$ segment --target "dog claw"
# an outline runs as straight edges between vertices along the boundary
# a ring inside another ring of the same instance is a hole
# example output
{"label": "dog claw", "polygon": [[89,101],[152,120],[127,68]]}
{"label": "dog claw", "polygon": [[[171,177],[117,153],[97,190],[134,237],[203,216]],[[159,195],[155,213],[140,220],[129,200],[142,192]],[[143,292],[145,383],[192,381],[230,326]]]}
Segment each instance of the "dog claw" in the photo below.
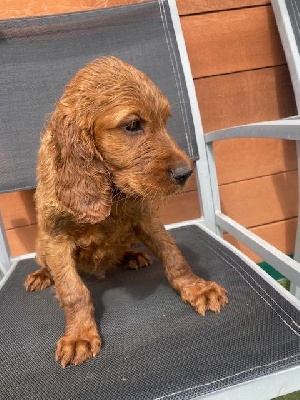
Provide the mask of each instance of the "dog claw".
{"label": "dog claw", "polygon": [[143,267],[148,266],[152,264],[152,261],[150,257],[146,252],[133,251],[129,251],[124,254],[124,255],[120,265],[128,269],[134,269],[136,270]]}
{"label": "dog claw", "polygon": [[56,361],[60,361],[63,368],[70,364],[71,365],[79,365],[88,360],[96,356],[100,352],[101,342],[99,335],[94,334],[89,337],[81,338],[74,338],[73,335],[64,335],[57,343],[55,358]]}

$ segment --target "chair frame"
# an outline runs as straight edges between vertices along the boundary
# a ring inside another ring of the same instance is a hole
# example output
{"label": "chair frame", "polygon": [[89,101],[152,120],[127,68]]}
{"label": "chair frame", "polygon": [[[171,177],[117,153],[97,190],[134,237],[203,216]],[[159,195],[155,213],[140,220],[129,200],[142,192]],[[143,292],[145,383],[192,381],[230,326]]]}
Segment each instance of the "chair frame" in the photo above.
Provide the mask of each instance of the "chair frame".
{"label": "chair frame", "polygon": [[[164,14],[164,1],[168,2],[187,86],[195,128],[199,154],[199,158],[196,162],[196,172],[198,192],[203,216],[198,219],[167,225],[166,229],[189,225],[196,225],[220,242],[241,258],[266,281],[300,311],[300,301],[285,289],[239,250],[221,238],[223,229],[234,236],[273,266],[293,283],[292,290],[300,299],[300,265],[296,260],[300,260],[300,228],[298,223],[297,238],[297,245],[295,251],[295,261],[227,216],[222,213],[221,209],[216,168],[213,149],[213,141],[243,137],[278,138],[290,140],[296,140],[298,152],[298,165],[300,165],[300,121],[297,117],[279,121],[254,124],[231,128],[213,132],[203,135],[201,119],[194,85],[176,4],[175,0],[158,0],[162,19]],[[231,387],[201,397],[201,399],[216,400],[228,399],[237,400],[268,399],[294,391],[299,390],[300,365]],[[2,220],[0,214],[0,279],[0,290],[20,260],[34,257],[36,253],[33,253],[18,257],[11,256]],[[298,110],[300,106],[300,56],[298,65],[291,56],[292,61],[288,60],[298,78],[299,85],[295,89]],[[284,1],[277,0],[272,0],[273,7],[284,7]],[[287,41],[292,43],[291,47],[296,45],[288,36]]]}
{"label": "chair frame", "polygon": [[[285,1],[281,0],[271,0],[272,5],[275,15],[277,26],[279,31],[290,73],[295,97],[298,114],[300,114],[300,56],[293,31],[288,14],[288,12]],[[296,143],[298,171],[298,217],[300,214],[300,176],[299,172],[300,166],[300,142],[299,139]],[[294,259],[300,263],[300,225],[298,221]],[[296,286],[292,281],[291,283],[291,292],[294,293],[297,298],[300,298],[300,288]]]}

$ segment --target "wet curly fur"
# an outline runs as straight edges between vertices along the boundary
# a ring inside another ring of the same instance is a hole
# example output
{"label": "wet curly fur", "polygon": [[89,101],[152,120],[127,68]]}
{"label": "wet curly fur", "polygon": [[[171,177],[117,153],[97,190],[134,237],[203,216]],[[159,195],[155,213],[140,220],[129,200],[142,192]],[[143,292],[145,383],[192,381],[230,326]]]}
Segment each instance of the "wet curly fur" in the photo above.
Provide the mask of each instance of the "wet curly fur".
{"label": "wet curly fur", "polygon": [[171,111],[168,101],[158,88],[145,74],[126,63],[113,57],[105,57],[96,60],[80,70],[67,86],[42,137],[37,170],[38,180],[36,203],[38,221],[37,260],[42,269],[28,276],[24,284],[28,291],[41,290],[54,283],[57,295],[64,310],[66,323],[65,334],[57,343],[56,358],[64,367],[68,364],[79,364],[99,354],[101,342],[93,314],[94,310],[89,293],[80,276],[80,272],[98,275],[120,262],[134,268],[150,264],[151,260],[146,253],[136,253],[130,250],[134,242],[141,241],[161,260],[168,280],[174,289],[178,291],[184,301],[190,304],[203,316],[208,309],[217,312],[227,303],[226,291],[216,283],[205,281],[193,274],[173,240],[164,228],[156,213],[156,201],[179,191],[191,172],[191,161],[168,134],[166,124]]}

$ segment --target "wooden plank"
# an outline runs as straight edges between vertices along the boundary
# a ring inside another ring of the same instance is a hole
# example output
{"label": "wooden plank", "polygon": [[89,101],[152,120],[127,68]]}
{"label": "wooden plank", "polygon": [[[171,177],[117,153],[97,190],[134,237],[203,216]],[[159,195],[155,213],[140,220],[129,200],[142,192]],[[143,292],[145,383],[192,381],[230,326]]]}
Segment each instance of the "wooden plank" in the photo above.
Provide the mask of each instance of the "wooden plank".
{"label": "wooden plank", "polygon": [[[29,191],[14,192],[10,193],[0,194],[0,209],[6,231],[7,230],[23,226],[34,224],[37,222],[35,210],[35,206],[33,197],[34,195],[34,190],[27,190]],[[184,188],[184,192],[196,191],[197,189],[195,174],[193,174],[189,179]]]}
{"label": "wooden plank", "polygon": [[[180,195],[172,196],[167,203],[162,204],[160,208],[160,215],[164,224],[197,218],[200,218],[200,210],[197,191],[189,191],[191,192],[184,193]],[[37,230],[37,223],[6,230],[7,237],[10,247],[12,255],[16,256],[32,252],[34,252],[35,241]]]}
{"label": "wooden plank", "polygon": [[28,190],[19,192],[5,193],[0,195],[0,208],[3,221],[6,230],[36,223],[36,218],[34,202],[33,198],[34,194],[34,190]]}
{"label": "wooden plank", "polygon": [[225,0],[227,1],[221,0],[177,0],[177,4],[178,10],[181,15],[193,14],[200,13],[217,11],[247,7],[250,7],[263,5],[270,4],[270,0]]}
{"label": "wooden plank", "polygon": [[[297,227],[297,217],[289,220],[276,222],[271,224],[265,225],[259,227],[251,228],[250,230],[286,254],[293,254],[294,250]],[[254,253],[231,235],[224,233],[224,239],[226,240],[240,250],[249,257],[255,262],[259,262],[263,261],[259,256]]]}
{"label": "wooden plank", "polygon": [[197,190],[197,186],[195,172],[193,172],[193,173],[186,183],[183,189],[184,192],[196,191]]}
{"label": "wooden plank", "polygon": [[[267,120],[276,120],[297,114],[294,95],[287,66],[279,66],[266,69],[236,73],[230,75],[216,76],[208,78],[197,79],[195,83],[198,100],[202,118],[203,128],[205,132],[216,130],[223,128]],[[258,176],[269,175],[297,168],[295,143],[272,139],[236,139],[227,141],[217,142],[214,146],[219,179],[219,185],[235,181],[250,179]]]}
{"label": "wooden plank", "polygon": [[[223,212],[247,227],[259,225],[282,219],[294,217],[297,213],[297,175],[296,171],[290,171],[273,175],[229,184],[221,185],[220,192]],[[33,191],[26,192],[7,194],[0,196],[0,201],[4,197],[5,201],[1,201],[1,209],[5,224],[7,230],[23,226],[34,224],[36,220],[32,198]],[[170,197],[163,205],[161,209],[161,213],[164,223],[169,223],[196,218],[200,216],[200,212],[197,193],[194,189],[181,195]],[[195,183],[195,178],[192,179],[190,189]]]}
{"label": "wooden plank", "polygon": [[[282,251],[287,254],[292,254],[294,251],[295,238],[297,226],[297,218],[277,222],[250,229],[252,231]],[[37,225],[31,225],[14,229],[7,231],[7,235],[13,257],[16,256],[36,251],[34,243],[37,230]],[[256,262],[260,262],[261,259],[226,232],[223,237]],[[165,215],[165,223],[169,223],[168,219]]]}
{"label": "wooden plank", "polygon": [[[223,212],[247,227],[263,225],[275,221],[293,218],[297,215],[297,171],[291,171],[270,176],[223,185],[220,188],[220,192]],[[160,213],[162,220],[166,224],[200,217],[200,210],[197,191],[190,191],[180,195],[171,197],[168,201],[161,206]],[[27,226],[11,229],[7,230],[9,241],[14,255],[23,254],[19,252],[32,247],[31,243],[33,237],[31,225]],[[21,205],[20,211],[29,211]],[[18,193],[16,193],[17,197],[22,200]],[[28,199],[25,199],[25,203],[28,204]],[[29,237],[24,232],[28,232]],[[24,238],[24,243],[20,245]],[[16,215],[24,215],[20,213]]]}
{"label": "wooden plank", "polygon": [[194,78],[206,76],[217,75],[239,71],[248,70],[283,64],[285,63],[285,58],[276,25],[275,20],[271,6],[256,7],[237,10],[182,17],[181,22]]}
{"label": "wooden plank", "polygon": [[[143,2],[152,0],[62,0],[58,1],[50,0],[35,1],[21,0],[2,0],[0,6],[0,19],[24,17],[42,15],[48,15],[62,13],[90,10],[100,8],[110,7]],[[178,11],[180,15],[192,14],[238,8],[261,5],[270,4],[270,0],[228,0],[225,2],[221,0],[177,0]]]}
{"label": "wooden plank", "polygon": [[12,256],[17,256],[30,253],[35,252],[35,241],[37,233],[37,225],[32,225],[24,226],[6,231],[7,237],[11,252]]}
{"label": "wooden plank", "polygon": [[267,224],[273,222],[292,218],[298,216],[297,203],[297,171],[291,171],[283,173],[229,184],[220,187],[221,206],[222,212],[247,228]]}
{"label": "wooden plank", "polygon": [[150,0],[58,0],[60,1],[50,0],[33,1],[23,0],[2,0],[0,4],[0,19],[16,18],[43,15],[48,15],[72,12],[81,11],[93,10],[93,9],[110,7],[143,2]]}
{"label": "wooden plank", "polygon": [[164,224],[168,224],[198,218],[201,216],[200,205],[197,191],[193,191],[170,197],[167,202],[163,203],[160,207],[160,216]]}
{"label": "wooden plank", "polygon": [[264,176],[271,175],[297,169],[296,149],[295,142],[272,139],[234,139],[229,141],[221,141],[214,144],[218,179],[220,185],[251,179]]}
{"label": "wooden plank", "polygon": [[239,125],[269,120],[276,120],[297,114],[295,99],[289,73],[287,66],[279,66],[259,70],[239,72],[230,75],[216,76],[194,80],[202,121],[204,131],[207,132]]}
{"label": "wooden plank", "polygon": [[[296,171],[291,171],[268,176],[229,184],[221,185],[220,192],[223,212],[227,214],[245,226],[253,226],[293,217],[297,214],[297,175]],[[33,200],[32,199],[33,191],[7,194],[0,196],[2,213],[7,230],[18,227],[32,224],[36,222]],[[195,218],[200,215],[197,193],[195,190],[186,192],[182,195],[171,197],[162,207],[161,213],[164,223],[168,223]],[[192,179],[190,189],[195,184],[195,180]]]}

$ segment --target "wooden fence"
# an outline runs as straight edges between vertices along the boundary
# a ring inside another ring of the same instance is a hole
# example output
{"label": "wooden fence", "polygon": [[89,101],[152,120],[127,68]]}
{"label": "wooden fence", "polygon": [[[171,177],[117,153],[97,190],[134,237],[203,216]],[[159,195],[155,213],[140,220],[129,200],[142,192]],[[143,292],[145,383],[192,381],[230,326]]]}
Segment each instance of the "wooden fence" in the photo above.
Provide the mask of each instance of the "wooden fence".
{"label": "wooden fence", "polygon": [[[205,132],[246,123],[283,118],[297,113],[289,74],[276,26],[270,2],[266,0],[177,0],[183,30],[196,88],[201,115]],[[295,144],[280,140],[252,139],[235,139],[215,144],[215,149],[222,206],[224,212],[286,253],[293,253],[297,216],[297,169]],[[0,196],[0,206],[12,253],[16,255],[34,251],[34,239],[36,232],[36,219],[34,210],[33,191],[4,194]],[[2,0],[0,4],[0,19],[69,12],[138,2],[142,0]],[[194,177],[187,186],[184,195],[172,197],[160,210],[164,223],[169,223],[201,216]],[[258,257],[237,242],[226,233],[225,238],[240,248],[258,262]]]}

